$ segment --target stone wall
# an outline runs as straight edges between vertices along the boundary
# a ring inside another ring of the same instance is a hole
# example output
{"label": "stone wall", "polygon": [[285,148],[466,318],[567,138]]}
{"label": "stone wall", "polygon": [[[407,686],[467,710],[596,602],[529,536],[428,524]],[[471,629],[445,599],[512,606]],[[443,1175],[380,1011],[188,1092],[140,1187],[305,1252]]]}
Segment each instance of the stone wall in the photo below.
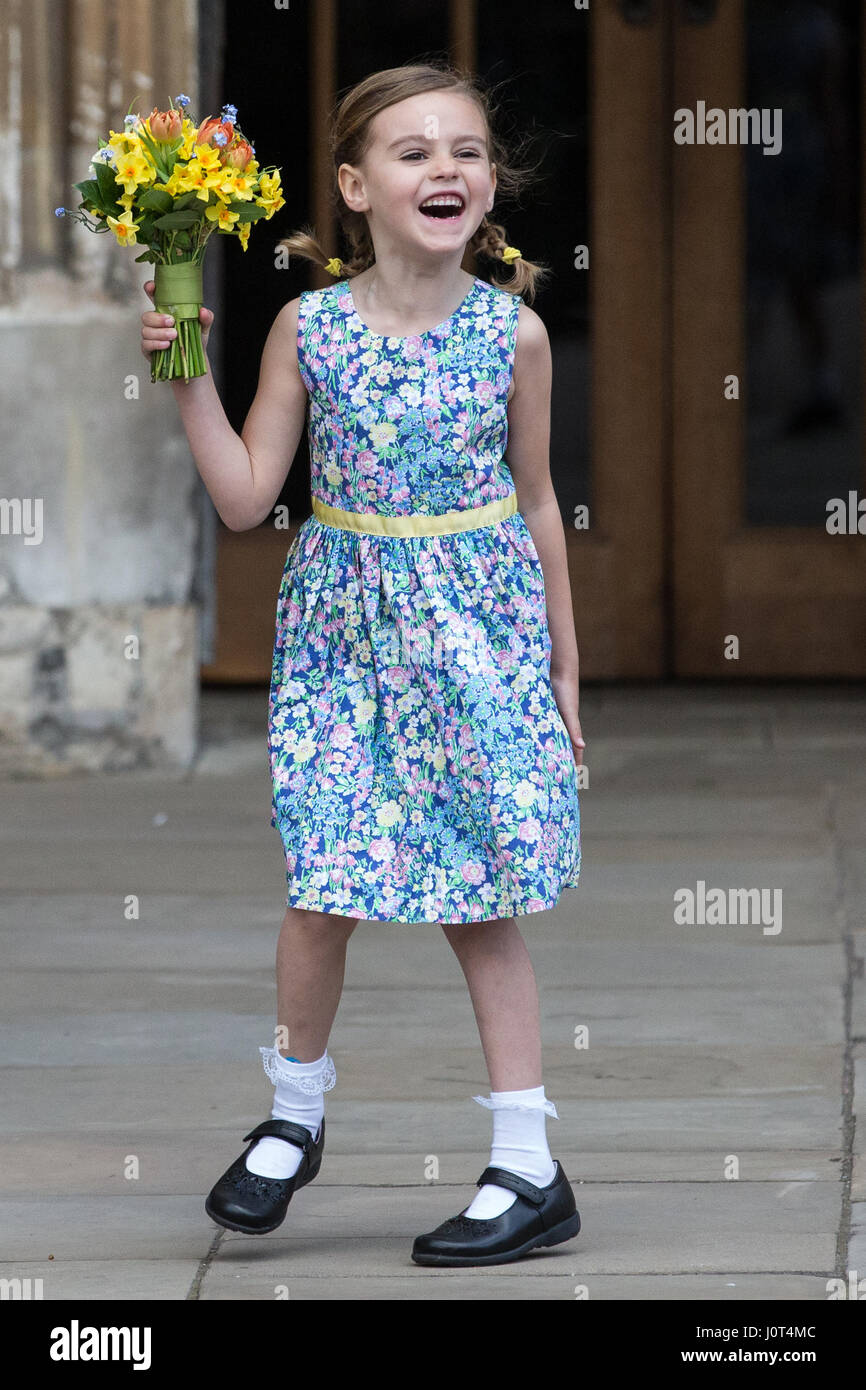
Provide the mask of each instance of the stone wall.
{"label": "stone wall", "polygon": [[153,268],[134,262],[135,253],[54,213],[55,206],[77,207],[75,182],[91,175],[88,162],[108,128],[121,129],[129,103],[143,115],[183,91],[198,112],[198,9],[190,0],[169,7],[154,0],[71,0],[62,8],[43,0],[7,0],[0,17],[0,86],[9,92],[1,124],[5,179],[0,194],[0,653],[0,775],[22,776],[146,766],[188,765],[196,755],[201,622],[199,568],[206,499],[169,386],[150,384],[150,366],[139,350],[139,315],[149,304],[141,288]]}

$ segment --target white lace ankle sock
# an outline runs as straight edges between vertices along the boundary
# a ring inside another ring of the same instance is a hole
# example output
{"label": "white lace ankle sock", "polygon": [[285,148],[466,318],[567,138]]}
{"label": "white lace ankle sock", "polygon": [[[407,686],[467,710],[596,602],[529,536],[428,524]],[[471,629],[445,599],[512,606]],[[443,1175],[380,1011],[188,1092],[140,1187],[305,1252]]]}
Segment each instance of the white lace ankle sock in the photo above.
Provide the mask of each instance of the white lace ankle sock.
{"label": "white lace ankle sock", "polygon": [[[556,1168],[550,1153],[546,1136],[546,1114],[559,1118],[554,1103],[546,1099],[543,1085],[536,1088],[506,1092],[490,1092],[490,1099],[479,1096],[472,1097],[480,1104],[494,1111],[494,1134],[489,1165],[502,1167],[523,1177],[540,1187],[546,1187],[553,1180]],[[517,1193],[496,1184],[484,1183],[463,1215],[475,1219],[491,1219],[508,1210],[517,1199]]]}
{"label": "white lace ankle sock", "polygon": [[[322,1057],[308,1064],[282,1057],[277,1047],[259,1047],[266,1073],[276,1086],[271,1118],[288,1120],[304,1126],[317,1138],[324,1113],[323,1092],[332,1088],[336,1079],[334,1065],[326,1050]],[[263,1177],[286,1178],[295,1174],[303,1158],[303,1149],[274,1136],[266,1136],[257,1142],[246,1159],[246,1169]]]}

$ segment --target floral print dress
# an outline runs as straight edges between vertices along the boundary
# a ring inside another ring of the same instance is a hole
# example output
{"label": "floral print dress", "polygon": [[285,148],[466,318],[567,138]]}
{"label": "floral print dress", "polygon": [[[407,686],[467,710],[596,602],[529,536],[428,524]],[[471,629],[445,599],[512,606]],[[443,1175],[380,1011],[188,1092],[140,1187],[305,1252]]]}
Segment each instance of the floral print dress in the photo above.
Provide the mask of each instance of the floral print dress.
{"label": "floral print dress", "polygon": [[[578,775],[569,737],[553,696],[543,571],[528,525],[517,511],[491,524],[432,536],[371,534],[327,524],[314,514],[301,526],[289,549],[278,597],[269,706],[268,747],[273,789],[271,823],[278,830],[285,850],[289,906],[369,920],[466,924],[553,908],[563,888],[577,888],[581,861]],[[398,517],[429,516],[483,506],[514,494],[513,478],[504,457],[520,299],[477,277],[456,312],[432,330],[403,338],[376,334],[359,319],[348,280],[300,296],[297,342],[299,369],[308,393],[312,497],[334,508]]]}

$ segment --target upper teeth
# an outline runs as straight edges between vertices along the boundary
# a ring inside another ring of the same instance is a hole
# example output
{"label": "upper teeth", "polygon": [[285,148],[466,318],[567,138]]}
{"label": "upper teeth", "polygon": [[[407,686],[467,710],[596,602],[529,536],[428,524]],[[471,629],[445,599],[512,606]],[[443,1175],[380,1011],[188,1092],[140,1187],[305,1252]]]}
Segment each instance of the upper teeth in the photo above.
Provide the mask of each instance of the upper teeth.
{"label": "upper teeth", "polygon": [[435,206],[453,206],[462,207],[462,198],[456,195],[442,195],[427,200],[421,205],[422,207]]}

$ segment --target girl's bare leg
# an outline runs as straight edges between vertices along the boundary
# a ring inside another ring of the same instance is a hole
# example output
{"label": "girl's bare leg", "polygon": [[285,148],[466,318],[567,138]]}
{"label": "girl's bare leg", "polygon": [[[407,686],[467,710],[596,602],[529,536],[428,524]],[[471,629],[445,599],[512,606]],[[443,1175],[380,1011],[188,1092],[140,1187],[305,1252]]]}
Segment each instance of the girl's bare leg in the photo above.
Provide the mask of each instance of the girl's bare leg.
{"label": "girl's bare leg", "polygon": [[460,964],[467,982],[487,1066],[492,1091],[522,1090],[542,1085],[542,1068],[539,1006],[536,980],[527,949],[514,917],[485,922],[462,924],[442,924],[442,929]]}
{"label": "girl's bare leg", "polygon": [[278,1049],[284,1057],[292,1056],[302,1063],[318,1060],[325,1052],[343,988],[347,943],[359,919],[289,907],[286,911],[279,937],[276,957],[277,1001],[277,1025],[284,1030],[278,1034]]}

